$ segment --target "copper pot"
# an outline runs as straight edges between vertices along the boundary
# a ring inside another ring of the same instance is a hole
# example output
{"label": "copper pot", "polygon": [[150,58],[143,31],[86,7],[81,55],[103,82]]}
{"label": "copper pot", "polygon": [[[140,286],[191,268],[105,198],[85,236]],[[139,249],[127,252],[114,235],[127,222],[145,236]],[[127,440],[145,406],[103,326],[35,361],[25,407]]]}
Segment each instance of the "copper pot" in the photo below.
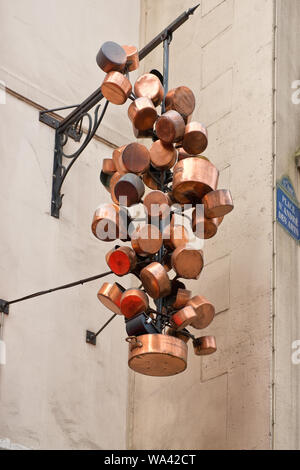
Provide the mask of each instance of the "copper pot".
{"label": "copper pot", "polygon": [[171,293],[171,282],[166,271],[162,265],[158,262],[154,262],[147,266],[141,271],[140,276],[141,280],[146,291],[153,299],[156,299],[167,296]]}
{"label": "copper pot", "polygon": [[212,354],[217,351],[216,338],[213,336],[204,336],[193,341],[194,351],[197,356],[208,355]]}
{"label": "copper pot", "polygon": [[105,282],[102,286],[98,292],[97,296],[100,302],[106,307],[113,312],[117,314],[121,315],[120,304],[121,298],[124,290],[121,286],[116,283],[112,284]]}
{"label": "copper pot", "polygon": [[125,240],[126,240],[128,236],[127,234],[128,226],[130,222],[130,218],[126,209],[120,207],[114,204],[102,204],[95,212],[93,217],[92,226],[92,231],[96,238],[102,241],[107,241],[107,242],[115,240],[119,238]]}
{"label": "copper pot", "polygon": [[132,123],[135,128],[141,131],[145,131],[153,128],[153,126],[157,119],[158,115],[153,103],[149,98],[145,97],[140,97],[131,103],[128,109],[128,116]]}
{"label": "copper pot", "polygon": [[166,96],[165,101],[166,111],[174,110],[181,114],[186,123],[188,118],[193,112],[195,108],[195,97],[192,91],[188,87],[182,86],[177,88],[176,88],[169,91]]}
{"label": "copper pot", "polygon": [[116,168],[116,171],[121,174],[125,174],[127,171],[123,163],[122,156],[122,154],[126,146],[122,146],[122,147],[117,148],[113,151],[112,158],[113,161]]}
{"label": "copper pot", "polygon": [[165,113],[157,120],[156,125],[156,134],[160,140],[166,143],[173,143],[182,141],[185,131],[185,124],[184,120],[180,114],[177,111],[171,110]]}
{"label": "copper pot", "polygon": [[131,272],[135,269],[137,263],[137,259],[136,254],[133,249],[127,246],[123,246],[116,249],[110,250],[106,255],[106,261],[111,270],[118,276],[123,276]]}
{"label": "copper pot", "polygon": [[131,46],[125,45],[121,47],[123,48],[125,52],[127,57],[126,64],[126,69],[130,72],[135,71],[139,66],[139,54],[138,50],[135,46]]}
{"label": "copper pot", "polygon": [[156,376],[160,377],[176,375],[184,371],[187,366],[187,346],[181,339],[167,335],[157,334],[149,334],[136,337],[130,337],[126,340],[129,342],[129,353],[128,364],[131,369],[139,373],[150,376]]}
{"label": "copper pot", "polygon": [[109,185],[110,187],[110,192],[112,201],[116,204],[117,204],[118,206],[119,202],[115,194],[115,187],[118,182],[122,176],[123,175],[118,172],[117,172],[112,175]]}
{"label": "copper pot", "polygon": [[102,169],[102,170],[105,174],[112,175],[117,171],[114,161],[110,158],[105,158],[104,160],[103,158]]}
{"label": "copper pot", "polygon": [[[194,157],[196,156],[188,153],[181,147],[179,147],[178,150],[178,161],[180,161],[187,158]],[[202,155],[197,155],[197,158],[201,158],[207,161],[209,161],[210,160],[206,157]]]}
{"label": "copper pot", "polygon": [[108,41],[103,44],[100,49],[96,57],[96,61],[98,65],[103,71],[107,73],[111,71],[118,71],[120,72],[124,70],[126,64],[127,58],[126,52],[121,46],[114,42]]}
{"label": "copper pot", "polygon": [[173,167],[176,162],[177,156],[177,152],[173,145],[164,143],[160,140],[155,141],[150,148],[150,157],[152,165],[156,168],[162,171],[167,170]]}
{"label": "copper pot", "polygon": [[184,226],[180,225],[169,224],[164,230],[163,233],[163,241],[164,245],[167,250],[172,251],[181,246],[186,245],[189,241],[189,235],[187,230]]}
{"label": "copper pot", "polygon": [[116,105],[122,105],[126,102],[132,91],[132,87],[130,81],[122,73],[113,71],[107,74],[103,82],[101,87],[101,91],[104,97],[110,102]]}
{"label": "copper pot", "polygon": [[210,239],[216,235],[219,226],[224,218],[217,218],[209,219],[202,215],[198,215],[195,207],[192,216],[192,229],[196,237],[200,239]]}
{"label": "copper pot", "polygon": [[121,205],[129,207],[140,202],[144,194],[145,190],[144,184],[140,177],[132,173],[128,173],[123,175],[116,184],[114,189],[114,193],[116,198]]}
{"label": "copper pot", "polygon": [[195,157],[182,160],[175,165],[173,175],[173,196],[177,202],[184,204],[201,202],[202,199],[208,192],[216,190],[218,182],[219,173],[216,167],[211,162]]}
{"label": "copper pot", "polygon": [[150,99],[153,103],[155,107],[159,106],[163,100],[164,94],[164,90],[161,82],[158,77],[151,73],[142,75],[138,78],[134,86],[134,92],[137,97],[146,97]]}
{"label": "copper pot", "polygon": [[148,309],[149,305],[149,301],[147,295],[142,291],[138,289],[127,289],[123,294],[120,301],[120,309],[123,315],[128,319],[132,318],[139,313],[144,312]]}
{"label": "copper pot", "polygon": [[157,190],[159,187],[158,183],[153,179],[152,175],[148,172],[143,175],[143,181],[145,185],[149,188],[153,190]]}
{"label": "copper pot", "polygon": [[160,231],[156,226],[147,224],[139,228],[132,234],[131,239],[131,243],[134,250],[138,255],[142,256],[146,256],[150,254],[156,254],[160,249],[162,245],[162,235]]}
{"label": "copper pot", "polygon": [[172,307],[175,309],[180,309],[186,306],[190,299],[192,294],[190,290],[185,289],[181,288],[178,288],[176,295],[175,301],[173,302]]}
{"label": "copper pot", "polygon": [[141,174],[148,170],[150,165],[150,155],[149,151],[145,146],[138,143],[132,143],[122,148],[121,157],[120,157],[122,164],[126,170],[126,172],[138,174]]}
{"label": "copper pot", "polygon": [[181,330],[192,323],[192,322],[196,320],[197,316],[195,311],[194,310],[191,306],[187,306],[173,314],[173,315],[171,319],[171,323],[174,328],[180,331]]}
{"label": "copper pot", "polygon": [[201,250],[197,250],[190,248],[187,246],[180,246],[173,252],[171,260],[173,268],[179,277],[186,279],[197,279],[200,275],[203,268],[203,253]]}
{"label": "copper pot", "polygon": [[204,212],[206,217],[210,219],[223,217],[232,211],[234,207],[230,191],[222,189],[220,190],[213,191],[204,196],[202,202],[204,206]]}
{"label": "copper pot", "polygon": [[198,317],[190,324],[196,329],[203,329],[210,325],[214,318],[215,314],[215,309],[213,305],[206,298],[202,296],[197,295],[190,299],[187,303],[187,305],[193,307]]}
{"label": "copper pot", "polygon": [[112,175],[104,173],[102,170],[100,173],[100,180],[102,184],[109,193],[110,191],[110,184],[112,177]]}
{"label": "copper pot", "polygon": [[182,331],[178,331],[178,330],[172,328],[168,328],[166,332],[166,334],[170,336],[175,337],[181,340],[185,343],[187,344],[190,338],[189,335]]}
{"label": "copper pot", "polygon": [[146,213],[149,219],[153,218],[157,218],[164,219],[170,215],[170,207],[171,203],[170,199],[167,194],[161,191],[155,190],[148,193],[143,202],[144,206],[146,210]]}
{"label": "copper pot", "polygon": [[208,144],[207,129],[201,124],[196,122],[192,122],[186,125],[183,142],[182,146],[187,153],[194,155],[200,154],[206,150]]}

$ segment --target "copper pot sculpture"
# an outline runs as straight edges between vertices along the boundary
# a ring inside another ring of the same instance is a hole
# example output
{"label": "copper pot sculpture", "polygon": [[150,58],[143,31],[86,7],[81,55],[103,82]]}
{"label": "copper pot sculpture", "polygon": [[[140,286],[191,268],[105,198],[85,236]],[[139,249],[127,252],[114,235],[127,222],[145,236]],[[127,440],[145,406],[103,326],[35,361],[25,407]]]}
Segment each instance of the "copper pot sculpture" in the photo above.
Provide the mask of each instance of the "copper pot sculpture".
{"label": "copper pot sculpture", "polygon": [[184,279],[197,279],[200,275],[203,268],[203,251],[199,250],[192,249],[185,245],[184,245],[177,248],[172,254],[172,266],[178,276]]}
{"label": "copper pot sculpture", "polygon": [[149,301],[147,295],[142,291],[138,289],[127,289],[122,295],[120,302],[120,309],[122,314],[128,319],[132,318],[139,313],[144,312],[148,309],[149,305]]}
{"label": "copper pot sculpture", "polygon": [[166,96],[165,101],[166,111],[174,110],[181,114],[186,123],[193,112],[195,108],[195,97],[192,91],[188,87],[182,86],[177,88],[176,88],[169,91]]}
{"label": "copper pot sculpture", "polygon": [[214,336],[204,336],[193,341],[194,351],[195,355],[200,356],[206,355],[210,355],[216,352],[217,350],[216,340]]}
{"label": "copper pot sculpture", "polygon": [[156,254],[160,249],[162,245],[162,235],[160,231],[157,227],[153,225],[148,224],[139,228],[132,234],[131,239],[131,243],[134,250],[138,255],[142,256],[146,256]]}
{"label": "copper pot sculpture", "polygon": [[187,303],[187,305],[193,307],[194,311],[196,312],[197,318],[191,322],[191,326],[192,326],[196,329],[203,329],[209,326],[213,320],[215,316],[215,309],[211,302],[208,301],[205,297],[197,295],[190,299]]}
{"label": "copper pot sculpture", "polygon": [[154,299],[156,299],[167,296],[171,293],[171,282],[166,271],[162,265],[157,262],[153,262],[146,267],[141,271],[140,276],[142,283],[147,293]]}
{"label": "copper pot sculpture", "polygon": [[173,110],[170,110],[165,113],[157,120],[156,125],[156,134],[160,140],[166,143],[174,143],[182,141],[183,137],[185,133],[185,123],[183,118],[178,112]]}
{"label": "copper pot sculpture", "polygon": [[150,376],[156,376],[160,377],[165,376],[170,376],[178,374],[184,371],[187,366],[187,346],[181,339],[167,335],[157,334],[148,334],[140,336],[128,338],[129,346],[129,351],[128,364],[131,369],[139,373]]}
{"label": "copper pot sculpture", "polygon": [[130,81],[121,73],[116,71],[112,71],[107,74],[101,86],[101,91],[104,97],[110,102],[116,105],[121,105],[125,103],[130,95],[132,91],[132,87]]}
{"label": "copper pot sculpture", "polygon": [[125,45],[121,47],[124,49],[127,58],[126,61],[126,67],[129,73],[130,72],[137,70],[139,66],[139,54],[138,50],[135,46],[131,46]]}
{"label": "copper pot sculpture", "polygon": [[215,218],[219,218],[223,217],[232,211],[234,207],[230,191],[222,189],[223,190],[219,190],[213,191],[204,196],[202,202],[204,206],[204,212],[206,217],[211,219]]}
{"label": "copper pot sculpture", "polygon": [[127,232],[129,223],[130,223],[130,218],[126,209],[120,207],[114,204],[103,204],[95,211],[92,223],[92,231],[95,237],[103,241],[113,241],[119,238],[125,240],[128,238]]}
{"label": "copper pot sculpture", "polygon": [[153,103],[149,98],[145,97],[141,97],[134,100],[131,104],[128,109],[128,115],[134,127],[135,128],[141,131],[145,131],[153,128],[153,126],[157,119],[158,115]]}
{"label": "copper pot sculpture", "polygon": [[97,64],[103,71],[107,73],[113,71],[117,71],[122,72],[125,68],[127,60],[127,56],[125,50],[121,46],[114,42],[108,41],[103,44],[100,49],[97,55],[96,60]]}
{"label": "copper pot sculpture", "polygon": [[161,170],[161,171],[170,169],[175,165],[177,157],[177,152],[173,145],[164,143],[160,140],[155,141],[150,148],[150,157],[152,165],[157,169]]}
{"label": "copper pot sculpture", "polygon": [[208,143],[207,130],[202,124],[196,122],[192,122],[186,125],[182,146],[185,151],[190,154],[195,155],[201,154],[207,147]]}
{"label": "copper pot sculpture", "polygon": [[123,276],[131,272],[135,269],[137,263],[137,259],[136,254],[133,249],[127,246],[123,246],[116,249],[110,250],[106,255],[106,261],[111,270],[118,276]]}
{"label": "copper pot sculpture", "polygon": [[112,284],[106,282],[102,286],[98,292],[97,296],[100,302],[106,307],[113,312],[117,314],[121,315],[120,304],[121,299],[124,290],[121,286],[116,283]]}
{"label": "copper pot sculpture", "polygon": [[164,94],[164,90],[159,78],[153,74],[149,73],[143,75],[139,77],[135,83],[134,88],[134,92],[137,97],[146,97],[150,99],[153,103],[155,107],[159,106],[163,100]]}
{"label": "copper pot sculpture", "polygon": [[194,203],[199,203],[208,192],[216,190],[218,182],[219,173],[216,167],[211,162],[195,157],[182,160],[175,165],[173,175],[173,195],[177,202],[185,204]]}
{"label": "copper pot sculpture", "polygon": [[192,306],[187,306],[173,314],[171,321],[172,326],[179,331],[183,329],[197,319],[197,315]]}
{"label": "copper pot sculpture", "polygon": [[130,173],[126,173],[128,174],[123,175],[116,184],[114,189],[114,193],[116,198],[120,204],[129,207],[140,202],[145,192],[145,188],[142,180],[137,175]]}

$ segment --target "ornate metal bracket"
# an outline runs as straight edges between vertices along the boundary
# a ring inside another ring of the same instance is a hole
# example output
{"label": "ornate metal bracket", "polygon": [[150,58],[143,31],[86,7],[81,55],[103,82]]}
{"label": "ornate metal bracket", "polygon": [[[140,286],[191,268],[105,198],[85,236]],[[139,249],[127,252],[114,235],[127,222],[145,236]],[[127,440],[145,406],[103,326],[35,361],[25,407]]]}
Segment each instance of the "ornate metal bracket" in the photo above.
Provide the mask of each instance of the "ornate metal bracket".
{"label": "ornate metal bracket", "polygon": [[[56,130],[55,135],[55,144],[52,183],[51,210],[51,216],[59,218],[63,195],[61,189],[67,175],[75,162],[95,135],[102,121],[108,106],[108,102],[105,103],[101,114],[99,117],[100,101],[104,98],[99,87],[95,92],[86,99],[82,104],[49,110],[41,111],[39,115],[39,120]],[[160,44],[164,43],[164,87],[166,91],[168,87],[168,70],[169,48],[173,33],[193,14],[200,4],[199,4],[183,13],[145,46],[139,53],[139,60],[142,60]],[[85,118],[87,118],[88,126],[86,136],[83,142],[77,151],[72,154],[65,154],[64,148],[70,137],[77,142],[81,140],[83,133],[82,125]],[[70,108],[76,108],[62,122],[51,116],[52,112]],[[63,161],[64,157],[70,160],[70,164],[66,167]],[[88,113],[95,106],[94,116]],[[164,103],[162,109],[164,112]]]}

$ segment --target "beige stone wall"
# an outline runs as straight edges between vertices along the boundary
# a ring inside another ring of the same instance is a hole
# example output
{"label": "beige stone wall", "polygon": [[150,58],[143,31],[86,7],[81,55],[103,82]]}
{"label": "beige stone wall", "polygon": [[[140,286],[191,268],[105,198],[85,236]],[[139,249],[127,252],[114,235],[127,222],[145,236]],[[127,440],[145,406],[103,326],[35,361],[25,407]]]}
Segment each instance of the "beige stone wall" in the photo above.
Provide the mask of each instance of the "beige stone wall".
{"label": "beige stone wall", "polygon": [[[125,447],[127,395],[127,348],[123,322],[119,317],[99,339],[96,348],[85,344],[85,329],[96,331],[111,315],[97,300],[96,293],[103,281],[97,281],[83,287],[79,287],[11,306],[10,316],[5,318],[4,337],[7,347],[7,364],[0,367],[0,443],[10,441],[33,449],[112,449]],[[90,227],[94,209],[103,201],[109,201],[109,195],[100,187],[99,178],[101,160],[112,152],[112,148],[94,140],[73,167],[64,187],[65,196],[60,221],[50,216],[50,209],[54,140],[54,130],[38,122],[38,110],[7,94],[6,105],[0,105],[0,205],[1,221],[0,298],[10,299],[100,273],[108,269],[103,257],[111,244],[104,245],[93,237]],[[0,79],[10,88],[44,106],[51,107],[75,104],[81,101],[101,85],[104,74],[96,65],[95,56],[101,44],[107,40],[139,44],[139,0],[110,1],[28,0],[2,0],[0,4]],[[130,138],[125,108],[120,118],[116,107],[111,107],[99,135],[114,143],[122,143]]]}
{"label": "beige stone wall", "polygon": [[[300,339],[299,301],[300,283],[299,271],[300,267],[299,245],[286,233],[282,227],[275,223],[275,261],[276,273],[274,285],[275,289],[274,330],[275,349],[274,354],[274,447],[278,449],[300,449],[300,403],[299,399],[300,369],[300,364],[292,364],[292,353],[297,351],[292,349],[292,343]],[[289,176],[300,200],[299,185],[299,172],[296,168],[295,161],[295,152],[300,148],[300,104],[292,103],[292,95],[297,91],[292,87],[293,81],[300,80],[299,35],[300,5],[297,0],[284,1],[280,0],[277,3],[277,40],[276,83],[276,119],[274,127],[276,138],[276,145],[274,151],[274,164],[275,170],[274,183],[284,176]]]}
{"label": "beige stone wall", "polygon": [[[206,266],[199,280],[189,284],[195,293],[203,294],[215,303],[217,314],[214,322],[203,334],[216,334],[219,350],[214,356],[199,359],[190,351],[188,370],[177,377],[157,379],[131,374],[130,417],[128,432],[128,444],[129,448],[196,449],[267,449],[271,448],[271,391],[272,243],[272,162],[273,140],[272,129],[273,93],[273,0],[203,0],[199,9],[191,19],[175,33],[171,47],[170,64],[170,87],[186,85],[192,88],[197,98],[197,105],[194,118],[208,125],[209,145],[206,155],[221,169],[220,187],[230,187],[234,198],[235,210],[226,219],[215,238],[204,245]],[[163,0],[159,2],[144,0],[142,4],[142,29],[141,40],[143,44],[192,4],[186,0]],[[145,62],[145,70],[162,67],[162,50],[153,52]]]}

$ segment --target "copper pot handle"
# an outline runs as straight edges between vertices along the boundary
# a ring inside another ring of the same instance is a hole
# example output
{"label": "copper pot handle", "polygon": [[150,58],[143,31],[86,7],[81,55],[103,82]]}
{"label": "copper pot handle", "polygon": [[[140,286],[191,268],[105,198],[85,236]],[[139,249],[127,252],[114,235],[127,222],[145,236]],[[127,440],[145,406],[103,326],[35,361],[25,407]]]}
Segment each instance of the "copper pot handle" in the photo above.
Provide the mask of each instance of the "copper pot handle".
{"label": "copper pot handle", "polygon": [[136,338],[138,337],[132,336],[126,338],[126,343],[127,341],[130,345],[130,351],[133,351],[134,349],[143,347],[143,345],[141,341]]}

